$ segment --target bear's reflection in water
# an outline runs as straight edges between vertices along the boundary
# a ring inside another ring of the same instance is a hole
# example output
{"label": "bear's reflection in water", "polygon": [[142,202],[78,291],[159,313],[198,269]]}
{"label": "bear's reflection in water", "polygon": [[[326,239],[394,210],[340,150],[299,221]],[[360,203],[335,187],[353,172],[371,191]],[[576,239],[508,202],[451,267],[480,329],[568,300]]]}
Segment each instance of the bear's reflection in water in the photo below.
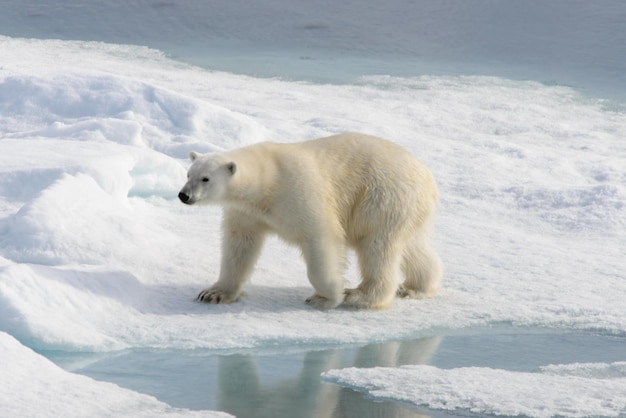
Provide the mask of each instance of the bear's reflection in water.
{"label": "bear's reflection in water", "polygon": [[257,356],[240,354],[221,356],[218,360],[217,404],[216,409],[230,413],[240,418],[274,418],[281,417],[324,418],[417,417],[424,416],[405,406],[389,402],[375,402],[365,399],[360,393],[323,382],[319,376],[327,370],[351,367],[394,367],[413,364],[427,364],[440,343],[441,337],[435,337],[403,342],[392,342],[368,345],[358,349],[353,354],[341,349],[333,350],[311,351],[304,356],[302,367],[298,374],[265,384],[260,375],[257,365]]}

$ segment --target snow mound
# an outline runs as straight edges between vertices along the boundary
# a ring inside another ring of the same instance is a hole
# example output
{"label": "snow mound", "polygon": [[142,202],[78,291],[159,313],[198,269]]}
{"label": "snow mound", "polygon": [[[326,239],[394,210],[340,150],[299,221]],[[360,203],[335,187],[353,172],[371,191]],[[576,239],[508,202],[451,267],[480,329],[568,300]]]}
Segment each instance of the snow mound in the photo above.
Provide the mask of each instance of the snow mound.
{"label": "snow mound", "polygon": [[266,133],[265,129],[252,119],[219,106],[179,94],[170,90],[134,79],[91,72],[62,73],[45,76],[9,76],[0,82],[0,128],[8,138],[26,138],[30,137],[59,138],[93,142],[109,141],[120,144],[148,147],[174,157],[183,158],[193,149],[203,152],[244,145],[262,139]]}

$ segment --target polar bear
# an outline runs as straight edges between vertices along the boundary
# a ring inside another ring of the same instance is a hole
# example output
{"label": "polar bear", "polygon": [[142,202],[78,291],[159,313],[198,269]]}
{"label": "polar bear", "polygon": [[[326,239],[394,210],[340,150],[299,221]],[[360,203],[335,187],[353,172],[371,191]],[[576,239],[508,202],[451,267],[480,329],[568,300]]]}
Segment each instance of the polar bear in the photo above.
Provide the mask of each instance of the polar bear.
{"label": "polar bear", "polygon": [[[190,153],[191,165],[188,171],[188,180],[177,197],[185,204],[218,204],[224,207],[222,228],[223,236],[220,275],[215,285],[199,292],[197,300],[209,303],[228,303],[237,301],[260,253],[265,238],[270,232],[300,248],[306,264],[308,279],[316,292],[305,301],[310,305],[322,309],[334,308],[341,304],[362,308],[387,308],[396,295],[407,298],[431,297],[438,289],[442,269],[440,260],[429,242],[429,233],[438,198],[436,184],[430,171],[410,153],[392,142],[358,133],[347,133],[303,142],[282,144],[265,142],[230,151],[206,154]],[[344,290],[343,272],[348,248],[357,253],[361,277],[359,287]],[[404,276],[403,284],[398,283],[401,272]]]}

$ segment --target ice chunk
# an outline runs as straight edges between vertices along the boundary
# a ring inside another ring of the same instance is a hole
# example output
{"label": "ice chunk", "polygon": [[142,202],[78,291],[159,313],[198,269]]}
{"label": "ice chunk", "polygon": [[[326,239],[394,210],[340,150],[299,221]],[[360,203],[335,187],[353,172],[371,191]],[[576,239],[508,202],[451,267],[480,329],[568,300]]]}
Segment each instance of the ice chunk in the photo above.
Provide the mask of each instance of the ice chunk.
{"label": "ice chunk", "polygon": [[[436,409],[449,410],[468,410],[474,413],[483,414],[540,417],[563,416],[573,417],[592,416],[618,416],[626,411],[626,375],[623,371],[623,364],[592,366],[596,369],[617,369],[621,371],[616,375],[590,376],[585,367],[567,367],[570,373],[555,373],[556,367],[549,368],[550,373],[526,373],[480,367],[445,369],[422,365],[396,368],[377,368],[363,369],[353,368],[329,371],[322,375],[324,380],[362,392],[376,400],[393,400]],[[558,370],[565,370],[562,365]]]}
{"label": "ice chunk", "polygon": [[232,416],[223,412],[205,411],[192,411],[184,409],[173,408],[153,397],[128,390],[110,383],[96,381],[91,378],[66,372],[42,356],[23,346],[14,337],[0,331],[0,355],[3,359],[0,363],[0,416],[8,416],[21,417],[46,415],[51,416],[76,417],[91,416],[95,417],[116,416],[139,417],[151,417],[155,416],[224,418]]}

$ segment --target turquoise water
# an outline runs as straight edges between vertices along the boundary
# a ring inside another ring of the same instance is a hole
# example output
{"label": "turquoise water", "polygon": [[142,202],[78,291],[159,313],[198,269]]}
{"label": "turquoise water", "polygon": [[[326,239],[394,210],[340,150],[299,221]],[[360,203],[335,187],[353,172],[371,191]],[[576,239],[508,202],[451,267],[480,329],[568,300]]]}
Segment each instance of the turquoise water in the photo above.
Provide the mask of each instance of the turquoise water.
{"label": "turquoise water", "polygon": [[321,382],[320,373],[332,369],[351,367],[399,366],[413,364],[428,364],[441,368],[486,367],[525,372],[538,372],[540,367],[551,364],[608,362],[623,361],[626,338],[622,336],[532,328],[523,328],[501,325],[488,328],[458,330],[437,336],[405,341],[392,341],[359,346],[347,346],[306,350],[301,347],[269,347],[231,353],[204,351],[139,350],[105,354],[44,353],[66,369],[154,396],[175,407],[226,411],[241,418],[280,417],[411,417],[424,415],[433,416],[476,416],[468,411],[436,411],[390,402],[375,402],[352,390]]}

